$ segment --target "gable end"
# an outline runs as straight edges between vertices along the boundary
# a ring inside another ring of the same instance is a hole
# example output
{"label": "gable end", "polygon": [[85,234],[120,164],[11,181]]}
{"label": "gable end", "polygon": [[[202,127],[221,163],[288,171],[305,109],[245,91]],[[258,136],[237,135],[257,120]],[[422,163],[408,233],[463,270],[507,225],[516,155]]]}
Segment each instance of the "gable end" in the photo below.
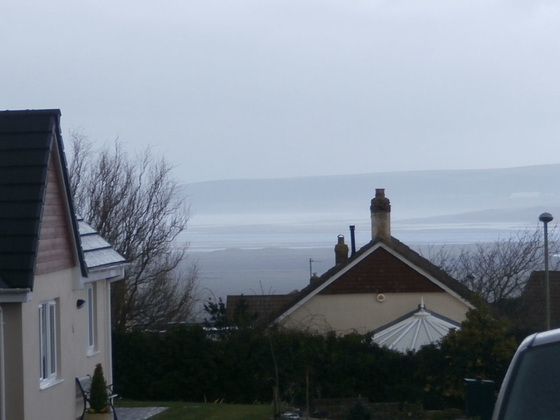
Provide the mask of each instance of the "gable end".
{"label": "gable end", "polygon": [[54,152],[51,156],[51,160],[48,171],[46,193],[44,202],[42,220],[40,230],[38,251],[35,272],[38,275],[74,267],[76,264],[72,249],[73,245],[71,238],[71,233],[69,227],[69,218],[67,212],[67,207],[64,200],[64,190],[61,185],[61,177],[58,170],[58,166],[55,162]]}
{"label": "gable end", "polygon": [[353,267],[319,293],[324,295],[329,294],[377,293],[423,293],[444,292],[444,290],[425,276],[387,251],[384,247],[379,247],[358,264]]}

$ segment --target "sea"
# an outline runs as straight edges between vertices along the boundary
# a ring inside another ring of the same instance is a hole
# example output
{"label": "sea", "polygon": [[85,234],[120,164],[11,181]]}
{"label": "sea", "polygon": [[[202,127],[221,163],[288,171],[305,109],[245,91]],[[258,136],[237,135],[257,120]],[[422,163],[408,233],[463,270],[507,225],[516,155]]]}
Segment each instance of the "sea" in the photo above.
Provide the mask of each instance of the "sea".
{"label": "sea", "polygon": [[[188,263],[196,263],[199,270],[198,296],[201,301],[209,299],[227,299],[227,295],[282,294],[300,290],[308,284],[312,274],[322,274],[334,265],[334,247],[340,234],[350,248],[350,225],[355,226],[356,249],[365,245],[371,240],[371,226],[369,222],[353,223],[357,215],[345,214],[312,215],[308,214],[256,215],[246,214],[226,217],[213,216],[193,217],[187,229],[178,241],[181,246],[188,246]],[[432,219],[421,221],[399,219],[392,221],[392,235],[412,248],[425,255],[430,247],[459,247],[505,239],[522,230],[535,229],[535,225],[528,226],[521,222],[505,222],[437,223]]]}

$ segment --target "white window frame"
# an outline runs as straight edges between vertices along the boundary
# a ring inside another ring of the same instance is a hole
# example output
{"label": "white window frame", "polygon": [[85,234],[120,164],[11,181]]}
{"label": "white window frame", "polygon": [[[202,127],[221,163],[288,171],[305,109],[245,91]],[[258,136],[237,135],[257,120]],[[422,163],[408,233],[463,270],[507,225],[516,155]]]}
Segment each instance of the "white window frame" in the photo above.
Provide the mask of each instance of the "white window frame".
{"label": "white window frame", "polygon": [[56,382],[58,368],[57,317],[57,304],[55,300],[49,300],[39,304],[38,308],[39,316],[39,341],[40,363],[40,383],[41,387],[48,386]]}
{"label": "white window frame", "polygon": [[96,299],[97,292],[95,284],[89,283],[86,287],[87,316],[88,320],[88,326],[87,330],[88,334],[87,341],[88,345],[87,348],[88,354],[93,354],[96,352],[97,340],[97,297]]}

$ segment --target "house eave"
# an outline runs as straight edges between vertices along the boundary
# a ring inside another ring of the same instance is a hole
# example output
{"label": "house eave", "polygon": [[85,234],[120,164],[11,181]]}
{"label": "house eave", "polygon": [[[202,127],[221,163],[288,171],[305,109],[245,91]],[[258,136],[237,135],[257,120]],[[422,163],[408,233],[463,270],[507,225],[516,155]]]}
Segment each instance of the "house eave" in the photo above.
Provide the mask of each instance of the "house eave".
{"label": "house eave", "polygon": [[32,301],[32,292],[30,288],[2,288],[0,291],[0,303],[24,303]]}
{"label": "house eave", "polygon": [[104,280],[116,281],[124,278],[126,264],[122,264],[122,265],[110,267],[102,267],[88,270],[88,277],[86,282],[90,282]]}
{"label": "house eave", "polygon": [[125,275],[125,269],[128,264],[125,263],[117,265],[96,267],[92,268],[88,268],[88,277],[81,277],[76,281],[75,285],[75,289],[83,289],[87,283],[91,283],[95,282],[104,281],[115,282],[123,279]]}

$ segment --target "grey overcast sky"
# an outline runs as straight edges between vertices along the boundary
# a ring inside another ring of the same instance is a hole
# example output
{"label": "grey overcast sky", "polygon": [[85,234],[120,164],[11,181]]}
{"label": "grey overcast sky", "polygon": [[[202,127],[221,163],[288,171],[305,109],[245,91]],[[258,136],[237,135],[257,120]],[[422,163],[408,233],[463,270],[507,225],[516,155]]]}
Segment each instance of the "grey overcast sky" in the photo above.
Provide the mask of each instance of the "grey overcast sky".
{"label": "grey overcast sky", "polygon": [[82,129],[95,143],[109,143],[118,137],[134,151],[150,145],[176,165],[179,182],[248,178],[267,178],[431,169],[496,168],[560,162],[560,3],[556,0],[460,0],[454,1],[344,0],[159,0],[5,0],[0,7],[0,109],[61,108],[64,138],[71,130]]}

